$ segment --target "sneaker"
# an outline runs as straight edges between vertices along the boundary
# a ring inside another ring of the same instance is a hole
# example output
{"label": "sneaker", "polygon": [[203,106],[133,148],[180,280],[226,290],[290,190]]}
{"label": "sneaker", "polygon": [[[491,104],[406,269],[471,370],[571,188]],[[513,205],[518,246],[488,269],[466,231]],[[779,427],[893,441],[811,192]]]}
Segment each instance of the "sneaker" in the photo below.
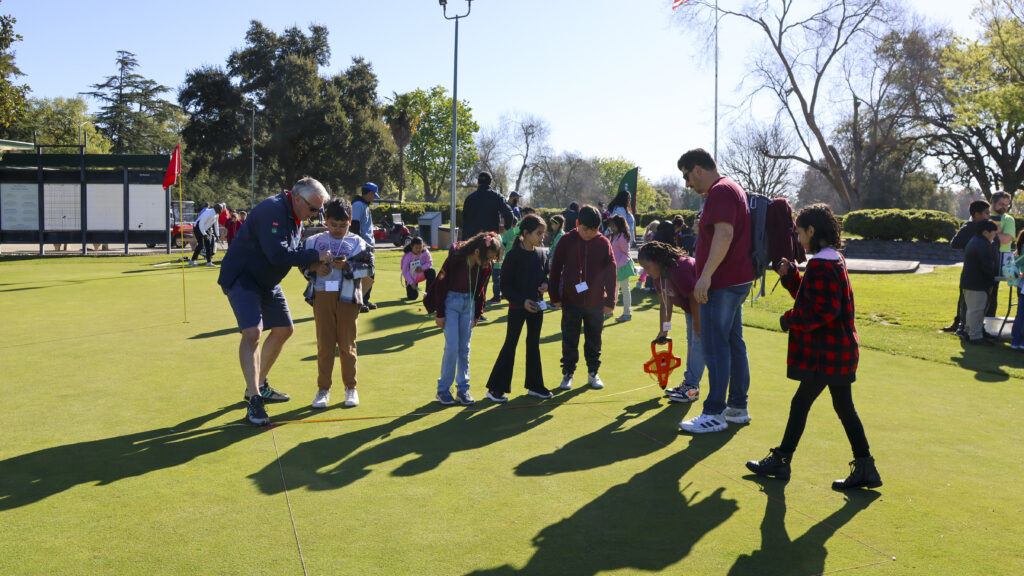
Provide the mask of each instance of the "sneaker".
{"label": "sneaker", "polygon": [[361,305],[360,310],[361,313],[365,313],[369,312],[370,308],[367,305],[363,304],[365,305]]}
{"label": "sneaker", "polygon": [[792,453],[786,453],[782,452],[777,448],[773,448],[769,450],[769,455],[759,461],[748,461],[746,464],[747,469],[756,474],[763,476],[773,477],[781,479],[789,479],[791,474],[790,463],[791,463]]}
{"label": "sneaker", "polygon": [[725,420],[729,422],[741,424],[750,422],[751,419],[747,409],[741,408],[727,407],[722,414]]}
{"label": "sneaker", "polygon": [[589,373],[588,380],[588,384],[594,389],[603,389],[605,385],[601,380],[598,374],[596,373]]}
{"label": "sneaker", "polygon": [[345,391],[345,407],[357,407],[359,404],[359,398],[357,390],[353,388],[349,389],[347,388]]}
{"label": "sneaker", "polygon": [[495,391],[488,389],[486,396],[487,398],[496,403],[503,403],[508,401],[508,397],[504,393]]}
{"label": "sneaker", "polygon": [[368,302],[363,305],[369,310],[376,310],[378,307],[375,303],[371,302]]}
{"label": "sneaker", "polygon": [[189,265],[193,267],[199,266],[198,265],[198,263],[194,260],[189,259]]}
{"label": "sneaker", "polygon": [[478,322],[485,322],[489,321],[487,317],[483,315],[481,315],[478,320]]}
{"label": "sneaker", "polygon": [[549,390],[545,388],[541,389],[529,389],[527,393],[530,397],[531,396],[543,399],[549,399],[553,397],[553,393]]}
{"label": "sneaker", "polygon": [[603,319],[605,320],[609,319],[613,317],[613,314],[609,313],[605,313],[607,314],[603,314]]}
{"label": "sneaker", "polygon": [[[259,389],[261,397],[262,396],[265,403],[281,403],[290,401],[290,395],[277,391],[270,387],[268,382],[266,379]],[[245,394],[244,398],[247,402],[249,400],[249,396]]]}
{"label": "sneaker", "polygon": [[458,392],[456,396],[456,400],[461,404],[465,406],[472,405],[476,402],[467,390],[463,392]]}
{"label": "sneaker", "polygon": [[942,328],[941,327],[940,331],[946,333],[950,333],[957,332],[960,327],[960,323],[955,322],[950,325]]}
{"label": "sneaker", "polygon": [[631,315],[623,314],[623,315],[617,318],[616,317],[616,322],[626,322],[631,320]]}
{"label": "sneaker", "polygon": [[835,480],[832,485],[833,490],[844,490],[862,487],[875,488],[882,486],[882,481],[875,465],[873,457],[869,457],[855,458],[855,460],[850,462],[851,471],[849,476],[845,479]]}
{"label": "sneaker", "polygon": [[573,383],[573,374],[565,374],[560,384],[560,389],[564,390],[568,390],[572,389]]}
{"label": "sneaker", "polygon": [[311,405],[312,408],[317,409],[321,409],[326,408],[330,400],[330,390],[318,389],[314,399]]}
{"label": "sneaker", "polygon": [[451,405],[455,404],[455,400],[452,395],[450,390],[446,390],[437,392],[436,399],[443,405]]}
{"label": "sneaker", "polygon": [[684,403],[694,402],[699,399],[700,390],[699,387],[683,383],[675,388],[666,389],[666,395],[670,401]]}
{"label": "sneaker", "polygon": [[206,267],[216,267],[217,265],[215,263],[211,262],[207,262],[206,265]]}
{"label": "sneaker", "polygon": [[269,418],[265,410],[263,397],[255,396],[249,400],[247,410],[246,419],[247,423],[257,426],[266,426],[269,422]]}
{"label": "sneaker", "polygon": [[700,416],[686,421],[680,422],[679,427],[682,431],[694,434],[717,432],[726,430],[728,425],[726,421],[720,415],[701,414]]}

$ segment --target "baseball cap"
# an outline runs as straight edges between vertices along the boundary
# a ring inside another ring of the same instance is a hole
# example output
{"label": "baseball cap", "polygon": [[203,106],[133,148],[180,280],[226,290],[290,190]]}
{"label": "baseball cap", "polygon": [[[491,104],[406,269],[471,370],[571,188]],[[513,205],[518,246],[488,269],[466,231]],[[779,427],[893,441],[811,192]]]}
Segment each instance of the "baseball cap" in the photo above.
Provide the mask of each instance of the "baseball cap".
{"label": "baseball cap", "polygon": [[374,192],[374,199],[380,199],[380,196],[378,192],[378,186],[371,182],[367,182],[362,186],[361,191],[364,193],[370,191]]}

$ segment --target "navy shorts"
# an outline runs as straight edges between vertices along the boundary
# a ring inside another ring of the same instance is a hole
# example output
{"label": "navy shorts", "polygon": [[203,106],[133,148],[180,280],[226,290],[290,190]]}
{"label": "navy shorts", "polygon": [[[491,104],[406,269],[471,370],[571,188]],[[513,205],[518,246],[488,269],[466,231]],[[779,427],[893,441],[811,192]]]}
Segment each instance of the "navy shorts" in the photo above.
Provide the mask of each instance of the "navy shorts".
{"label": "navy shorts", "polygon": [[285,326],[293,326],[289,308],[280,284],[269,292],[252,285],[240,276],[226,293],[235,316],[239,329],[243,330],[254,327],[258,327],[264,330]]}

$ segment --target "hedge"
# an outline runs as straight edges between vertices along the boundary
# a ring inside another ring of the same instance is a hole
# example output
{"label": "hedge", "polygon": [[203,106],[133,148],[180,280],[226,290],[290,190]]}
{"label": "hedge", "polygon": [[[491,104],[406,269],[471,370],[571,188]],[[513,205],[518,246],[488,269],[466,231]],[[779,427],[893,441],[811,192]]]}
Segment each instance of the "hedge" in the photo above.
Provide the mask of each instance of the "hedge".
{"label": "hedge", "polygon": [[961,221],[947,213],[933,210],[872,209],[854,211],[847,214],[840,220],[846,232],[860,236],[865,239],[898,240],[932,242],[942,239],[951,239],[961,225]]}

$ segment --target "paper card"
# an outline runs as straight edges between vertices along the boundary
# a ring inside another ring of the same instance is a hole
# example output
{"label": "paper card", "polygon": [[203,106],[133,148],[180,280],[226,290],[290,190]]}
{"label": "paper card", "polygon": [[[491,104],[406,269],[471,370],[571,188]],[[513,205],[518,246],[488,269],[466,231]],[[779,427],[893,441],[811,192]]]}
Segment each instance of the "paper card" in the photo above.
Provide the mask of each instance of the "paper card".
{"label": "paper card", "polygon": [[340,281],[325,281],[325,291],[330,292],[336,292],[340,290]]}
{"label": "paper card", "polygon": [[579,283],[575,286],[577,293],[582,293],[589,289],[588,283],[584,281]]}

